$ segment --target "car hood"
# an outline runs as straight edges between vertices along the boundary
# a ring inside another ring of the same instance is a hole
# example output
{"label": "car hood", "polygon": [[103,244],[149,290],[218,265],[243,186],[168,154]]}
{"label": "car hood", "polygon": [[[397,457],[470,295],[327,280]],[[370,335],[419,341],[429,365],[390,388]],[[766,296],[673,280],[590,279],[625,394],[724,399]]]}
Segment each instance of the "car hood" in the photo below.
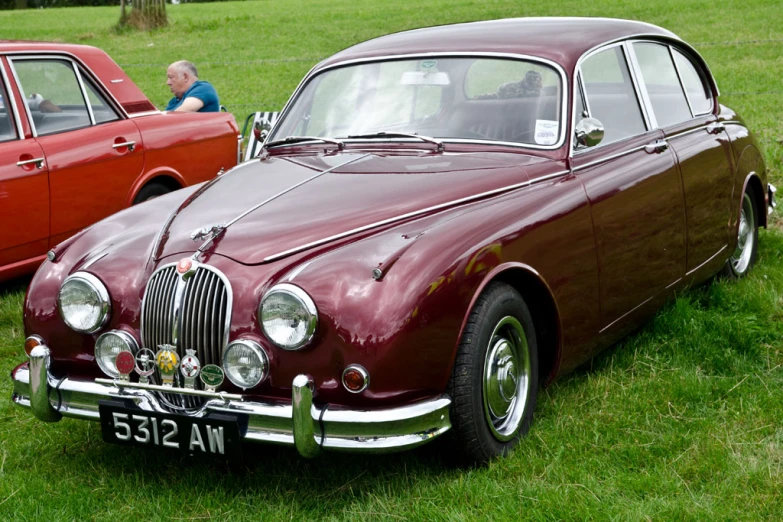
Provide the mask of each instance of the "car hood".
{"label": "car hood", "polygon": [[244,264],[257,264],[330,238],[438,205],[457,204],[462,199],[528,181],[524,166],[547,160],[520,154],[434,154],[430,152],[395,154],[352,152],[327,155],[303,155],[269,156],[243,164],[220,177],[190,198],[175,212],[160,235],[162,241],[157,250],[158,257],[194,252],[204,241],[190,239],[196,230],[232,223],[209,249]]}

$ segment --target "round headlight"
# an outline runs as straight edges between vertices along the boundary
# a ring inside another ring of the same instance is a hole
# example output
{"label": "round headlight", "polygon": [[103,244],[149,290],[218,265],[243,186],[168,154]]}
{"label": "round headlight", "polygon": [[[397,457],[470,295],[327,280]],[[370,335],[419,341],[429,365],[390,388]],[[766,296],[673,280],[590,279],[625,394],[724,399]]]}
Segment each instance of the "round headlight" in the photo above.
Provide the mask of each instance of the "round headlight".
{"label": "round headlight", "polygon": [[58,306],[61,316],[67,325],[76,331],[84,333],[93,333],[99,330],[107,321],[110,313],[110,300],[108,291],[101,281],[93,275],[83,272],[78,272],[65,279],[58,296]]}
{"label": "round headlight", "polygon": [[118,354],[123,351],[128,351],[135,355],[138,350],[138,345],[133,337],[127,333],[119,330],[114,330],[105,333],[98,337],[95,347],[95,357],[98,364],[102,371],[111,377],[116,378],[120,376],[116,366],[116,359]]}
{"label": "round headlight", "polygon": [[248,340],[238,340],[229,343],[224,352],[223,359],[223,368],[230,381],[242,389],[252,388],[259,384],[268,374],[269,361],[266,353],[258,343]]}
{"label": "round headlight", "polygon": [[318,318],[316,306],[312,299],[300,288],[290,284],[279,284],[266,293],[262,300],[259,311],[259,321],[265,334],[276,346],[288,350],[295,350],[303,347],[312,339],[318,324]]}

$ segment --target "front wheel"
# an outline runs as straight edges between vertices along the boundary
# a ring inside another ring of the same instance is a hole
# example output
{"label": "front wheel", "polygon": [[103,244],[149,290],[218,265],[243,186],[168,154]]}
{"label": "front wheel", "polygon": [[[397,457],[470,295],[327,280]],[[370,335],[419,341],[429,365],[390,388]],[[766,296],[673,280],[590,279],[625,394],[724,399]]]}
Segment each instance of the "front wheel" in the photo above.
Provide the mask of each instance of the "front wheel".
{"label": "front wheel", "polygon": [[538,362],[535,329],[528,307],[518,292],[512,286],[494,281],[479,296],[467,322],[461,338],[451,378],[447,390],[452,399],[451,414],[452,428],[447,437],[455,457],[470,465],[484,464],[495,457],[507,454],[528,430],[532,420],[538,391]]}
{"label": "front wheel", "polygon": [[725,275],[733,279],[737,279],[743,277],[748,273],[755,263],[757,255],[758,239],[758,227],[756,218],[757,214],[754,200],[748,189],[744,192],[737,232],[737,243],[734,251],[727,261],[723,271]]}

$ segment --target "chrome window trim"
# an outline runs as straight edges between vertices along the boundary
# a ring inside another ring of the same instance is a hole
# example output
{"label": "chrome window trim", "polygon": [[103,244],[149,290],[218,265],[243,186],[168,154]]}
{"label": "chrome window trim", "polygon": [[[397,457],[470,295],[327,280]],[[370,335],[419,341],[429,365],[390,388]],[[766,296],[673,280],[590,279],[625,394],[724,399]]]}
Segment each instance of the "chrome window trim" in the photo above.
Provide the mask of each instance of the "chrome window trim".
{"label": "chrome window trim", "polygon": [[658,128],[658,124],[642,73],[635,50],[633,46],[638,40],[624,42],[624,49],[630,68],[629,72],[632,78],[640,107],[644,116],[648,131]]}
{"label": "chrome window trim", "polygon": [[78,83],[82,92],[91,122],[91,126],[95,126],[96,122],[93,110],[87,94],[87,91],[80,72],[77,65],[74,69]]}
{"label": "chrome window trim", "polygon": [[[679,84],[685,97],[691,116],[691,118],[695,118],[696,114],[694,112],[692,104],[686,88],[678,65],[674,55],[673,49],[671,45],[667,45],[667,49],[672,63],[675,69],[675,72],[678,79]],[[698,70],[697,73],[698,76]]]}
{"label": "chrome window trim", "polygon": [[[705,73],[711,92],[714,88],[713,97],[713,111],[715,108],[715,99],[720,96],[719,88],[711,71],[708,65],[699,52],[689,44],[672,33],[668,35],[649,33],[639,33],[621,37],[604,42],[586,51],[579,59],[574,69],[575,74],[579,72],[582,62],[590,55],[598,50],[615,43],[630,41],[641,41],[646,40],[658,43],[672,44],[686,50],[700,61],[699,65]],[[572,114],[572,129],[570,134],[569,151],[569,158],[573,157],[575,151],[573,146],[574,138],[574,134],[573,129],[576,125],[574,118],[575,104],[572,104],[571,110]],[[593,148],[580,150],[575,152],[581,152],[583,150],[592,150]]]}
{"label": "chrome window trim", "polygon": [[571,170],[565,170],[534,179],[481,193],[414,211],[359,227],[321,239],[275,254],[266,257],[261,261],[262,263],[276,260],[301,251],[305,250],[368,230],[443,209],[453,206],[473,202],[485,198],[513,191],[517,189],[529,186],[570,174]]}
{"label": "chrome window trim", "polygon": [[[337,68],[366,63],[414,59],[437,58],[492,58],[534,61],[552,67],[559,75],[561,83],[561,89],[560,118],[559,122],[560,130],[560,135],[556,144],[547,146],[513,142],[512,146],[526,149],[549,150],[558,150],[567,140],[567,130],[564,125],[567,121],[568,106],[568,77],[561,65],[553,61],[535,56],[516,53],[488,52],[475,52],[465,51],[461,52],[450,51],[444,52],[410,53],[406,54],[386,55],[345,60],[323,67],[315,66],[307,73],[287,102],[269,133],[270,138],[276,133],[278,127],[286,117],[293,103],[298,97],[305,85],[317,76],[327,71]],[[507,146],[512,145],[508,142],[488,140],[474,140],[439,138],[445,143],[471,143]],[[383,140],[387,142],[400,140]]]}
{"label": "chrome window trim", "polygon": [[[70,63],[78,84],[91,122],[89,126],[66,129],[49,134],[43,135],[45,136],[78,130],[94,126],[94,118],[78,69],[78,63],[72,57],[55,55],[53,56],[42,56],[30,54],[26,54],[21,56],[12,58],[8,56],[8,61],[21,96],[22,94],[23,102],[27,97],[18,75],[14,62],[19,61],[44,60],[60,60]],[[25,101],[25,109],[32,132],[33,137],[39,137],[32,115]]]}
{"label": "chrome window trim", "polygon": [[[198,268],[203,268],[218,276],[225,286],[227,294],[226,311],[226,318],[224,324],[223,351],[228,344],[229,333],[233,309],[233,289],[228,278],[219,270],[211,266],[204,263],[198,263]],[[159,272],[170,267],[174,267],[176,273],[176,266],[178,262],[172,262],[160,266],[153,271],[147,280],[141,302],[140,327],[139,333],[141,341],[142,347],[153,349],[144,345],[144,305],[149,289],[149,281]],[[180,323],[181,317],[180,311],[175,302],[174,314],[172,328],[172,337],[178,349],[180,348],[178,336],[182,326]],[[177,273],[176,277],[178,278],[175,299],[180,305],[185,286],[182,275]]]}
{"label": "chrome window trim", "polygon": [[[2,61],[0,61],[0,75],[2,78],[3,86],[9,101],[8,106],[12,108],[14,119],[16,126],[18,140],[22,140],[26,137],[24,135],[18,108],[14,94],[10,88],[11,85]],[[7,62],[10,68],[10,60],[7,60]]]}
{"label": "chrome window trim", "polygon": [[53,56],[62,56],[76,63],[85,70],[90,78],[108,99],[110,103],[114,104],[114,108],[119,114],[121,119],[130,117],[124,109],[120,102],[116,99],[112,93],[105,88],[99,76],[83,63],[80,58],[72,53],[65,51],[41,50],[35,51],[10,51],[4,52],[10,63],[11,56],[32,57],[36,57],[49,58]]}
{"label": "chrome window trim", "polygon": [[162,114],[162,111],[157,110],[154,110],[150,111],[146,111],[137,113],[133,113],[128,116],[130,119],[147,116]]}

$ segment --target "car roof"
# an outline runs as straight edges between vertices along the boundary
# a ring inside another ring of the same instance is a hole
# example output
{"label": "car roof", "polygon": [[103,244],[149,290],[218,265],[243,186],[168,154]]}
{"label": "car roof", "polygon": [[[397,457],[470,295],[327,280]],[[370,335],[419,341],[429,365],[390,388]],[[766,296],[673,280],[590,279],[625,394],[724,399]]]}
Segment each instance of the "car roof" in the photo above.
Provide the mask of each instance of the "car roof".
{"label": "car roof", "polygon": [[370,40],[345,49],[319,64],[318,69],[346,61],[385,56],[392,56],[421,53],[506,53],[530,55],[550,60],[559,64],[567,70],[572,70],[581,56],[586,52],[605,43],[637,36],[659,37],[680,40],[674,33],[654,25],[636,21],[601,18],[552,17],[548,18],[517,18],[474,22],[423,28],[391,34]]}

